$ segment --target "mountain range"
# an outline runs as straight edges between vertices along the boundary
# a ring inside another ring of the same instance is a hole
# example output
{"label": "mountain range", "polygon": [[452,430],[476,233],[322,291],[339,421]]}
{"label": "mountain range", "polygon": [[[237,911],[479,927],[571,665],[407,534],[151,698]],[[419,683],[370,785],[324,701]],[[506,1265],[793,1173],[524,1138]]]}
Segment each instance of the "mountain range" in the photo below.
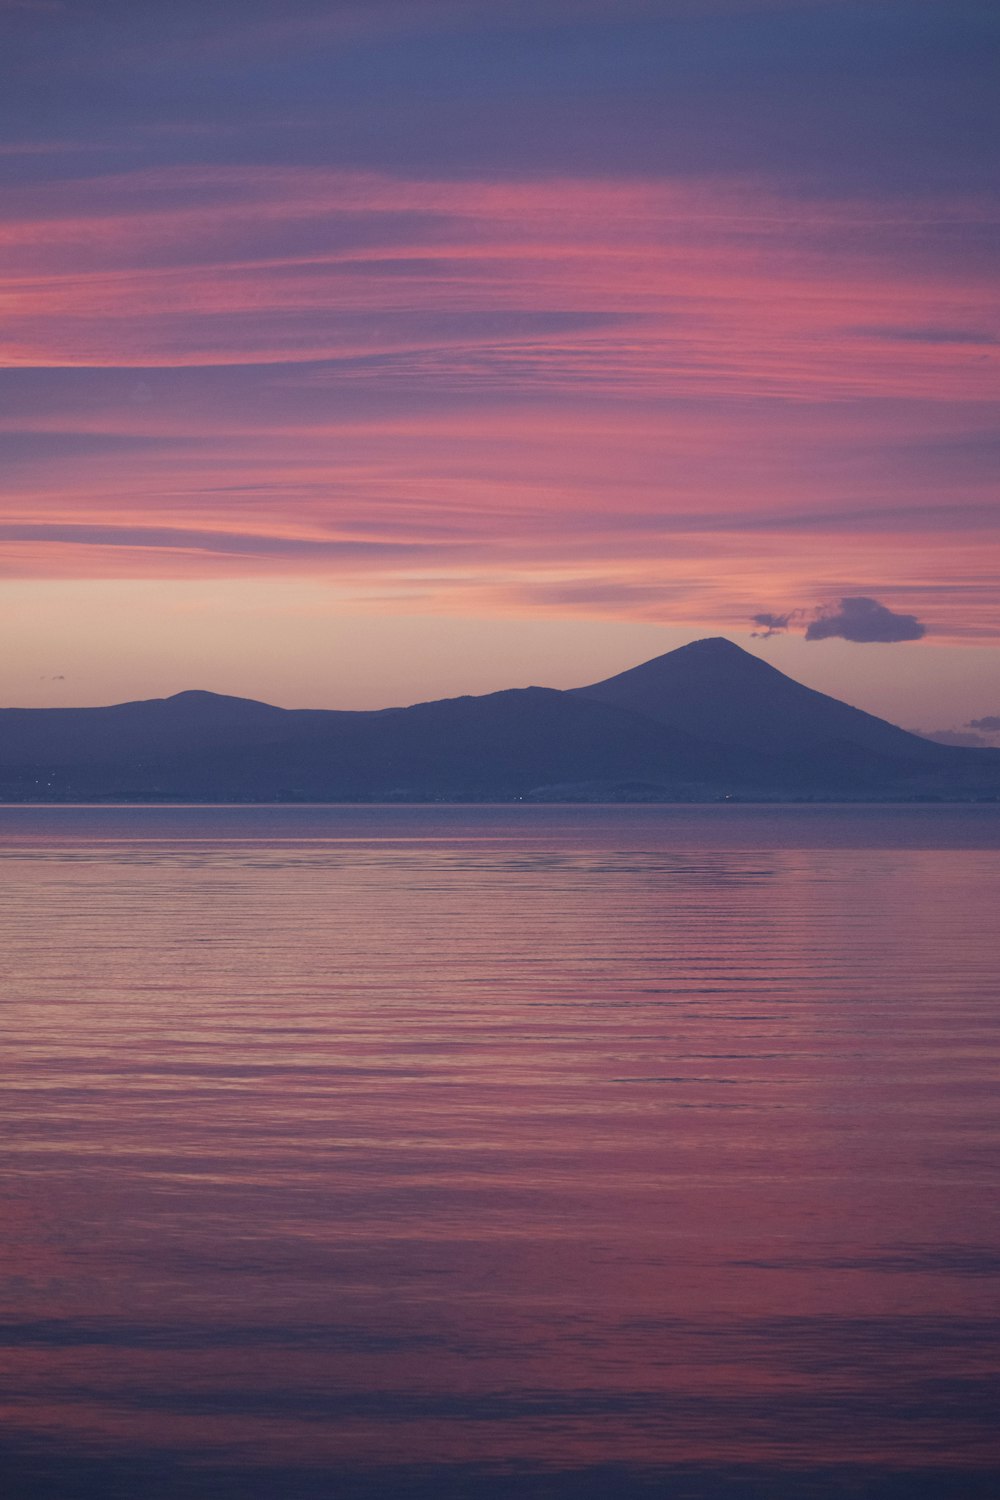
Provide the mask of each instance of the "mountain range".
{"label": "mountain range", "polygon": [[945,747],[804,686],[727,640],[716,637],[689,644],[596,684],[564,691],[531,687],[372,711],[294,710],[202,691],[100,708],[0,710],[0,800],[396,801],[569,800],[975,800],[1000,798],[1000,750]]}

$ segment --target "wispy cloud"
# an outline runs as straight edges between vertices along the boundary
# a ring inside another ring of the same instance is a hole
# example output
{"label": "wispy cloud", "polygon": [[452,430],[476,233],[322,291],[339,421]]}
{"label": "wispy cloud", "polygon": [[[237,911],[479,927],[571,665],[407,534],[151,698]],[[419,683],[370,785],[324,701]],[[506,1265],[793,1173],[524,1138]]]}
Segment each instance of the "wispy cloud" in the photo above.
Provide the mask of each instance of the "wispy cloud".
{"label": "wispy cloud", "polygon": [[293,560],[317,565],[327,563],[347,564],[430,556],[432,550],[426,543],[345,537],[297,536],[162,526],[101,525],[84,523],[0,523],[0,542],[17,543],[39,542],[78,547],[149,549],[156,551],[209,553],[218,558]]}
{"label": "wispy cloud", "polygon": [[[4,102],[24,125],[0,151],[0,445],[5,470],[3,568],[22,577],[302,575],[441,608],[667,621],[716,628],[913,629],[931,608],[938,639],[995,637],[995,582],[1000,550],[993,404],[997,389],[996,201],[984,190],[985,132],[966,132],[952,105],[983,84],[982,6],[924,7],[920,29],[888,13],[791,0],[510,0],[485,8],[449,0],[192,6],[30,9],[7,3],[13,48]],[[842,600],[817,622],[789,601]],[[912,627],[858,616],[865,599]]]}
{"label": "wispy cloud", "polygon": [[789,611],[782,614],[767,612],[760,612],[752,616],[752,623],[758,628],[750,633],[756,638],[767,639],[787,631],[792,621],[797,615],[798,611]]}
{"label": "wispy cloud", "polygon": [[[9,193],[0,236],[0,292],[7,301],[5,358],[16,366],[182,366],[345,361],[380,378],[511,391],[599,389],[608,396],[681,396],[697,391],[758,400],[768,395],[797,400],[904,395],[939,401],[980,393],[982,380],[960,343],[875,339],[866,359],[840,325],[844,300],[882,312],[890,301],[900,315],[969,299],[968,276],[949,274],[947,241],[931,287],[924,267],[880,273],[855,248],[859,230],[882,241],[887,257],[919,235],[925,256],[937,232],[922,211],[909,220],[898,208],[874,221],[871,206],[846,203],[808,209],[775,191],[722,183],[586,180],[448,182],[298,168],[186,167],[122,174]],[[972,200],[950,206],[950,217],[977,224],[989,210]]]}
{"label": "wispy cloud", "polygon": [[1000,343],[1000,337],[992,330],[919,326],[900,325],[862,327],[849,330],[859,337],[894,342],[936,345],[966,345],[976,347],[992,347]]}

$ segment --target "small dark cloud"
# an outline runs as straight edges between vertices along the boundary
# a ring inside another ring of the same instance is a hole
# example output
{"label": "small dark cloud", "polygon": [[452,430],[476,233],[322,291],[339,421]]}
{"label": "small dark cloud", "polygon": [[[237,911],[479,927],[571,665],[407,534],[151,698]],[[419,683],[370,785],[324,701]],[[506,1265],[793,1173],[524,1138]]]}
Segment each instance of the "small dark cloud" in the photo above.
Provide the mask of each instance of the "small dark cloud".
{"label": "small dark cloud", "polygon": [[928,628],[913,615],[896,613],[875,599],[864,596],[845,596],[836,603],[821,608],[807,626],[805,638],[810,641],[838,638],[857,643],[891,643],[921,639]]}
{"label": "small dark cloud", "polygon": [[981,718],[968,721],[966,728],[977,731],[982,731],[991,734],[1000,732],[1000,715],[988,715]]}
{"label": "small dark cloud", "polygon": [[[864,596],[846,596],[815,609],[794,608],[779,612],[762,611],[752,616],[752,623],[758,628],[751,632],[753,637],[764,639],[786,632],[797,622],[807,620],[804,637],[810,641],[839,638],[854,642],[874,642],[889,643],[923,638],[928,628],[913,615],[896,613],[875,599]],[[982,727],[979,723],[967,727],[973,728]]]}
{"label": "small dark cloud", "polygon": [[775,635],[787,631],[791,622],[800,612],[794,610],[783,614],[764,612],[758,613],[752,617],[752,622],[760,628],[751,632],[752,637],[767,639]]}

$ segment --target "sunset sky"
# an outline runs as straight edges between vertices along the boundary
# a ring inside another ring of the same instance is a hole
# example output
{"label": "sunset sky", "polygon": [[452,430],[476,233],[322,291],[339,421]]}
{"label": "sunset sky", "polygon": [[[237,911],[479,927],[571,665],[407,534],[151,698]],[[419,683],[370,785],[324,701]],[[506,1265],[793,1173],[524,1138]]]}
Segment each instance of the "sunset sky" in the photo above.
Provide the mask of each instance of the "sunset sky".
{"label": "sunset sky", "polygon": [[0,629],[0,704],[93,704],[204,687],[294,706],[367,707],[531,683],[577,686],[703,635],[724,634],[804,681],[915,728],[956,730],[1000,715],[998,195],[1000,7],[990,0],[79,0],[0,0]]}

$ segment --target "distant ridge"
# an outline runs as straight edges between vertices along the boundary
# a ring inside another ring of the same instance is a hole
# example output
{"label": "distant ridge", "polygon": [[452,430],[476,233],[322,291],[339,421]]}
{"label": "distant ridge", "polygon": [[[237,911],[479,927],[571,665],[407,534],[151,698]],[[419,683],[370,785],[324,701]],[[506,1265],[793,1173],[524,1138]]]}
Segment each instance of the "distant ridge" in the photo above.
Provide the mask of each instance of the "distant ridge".
{"label": "distant ridge", "polygon": [[0,799],[11,801],[144,800],[264,801],[287,800],[627,800],[1000,798],[1000,751],[950,747],[931,742],[802,685],[725,639],[695,642],[587,687],[566,691],[532,687],[373,711],[293,710],[199,690],[97,709],[0,709]]}
{"label": "distant ridge", "polygon": [[0,709],[0,765],[41,763],[46,765],[115,763],[130,755],[164,755],[232,744],[236,735],[255,740],[274,738],[288,711],[256,701],[191,689],[169,697],[94,708]]}

